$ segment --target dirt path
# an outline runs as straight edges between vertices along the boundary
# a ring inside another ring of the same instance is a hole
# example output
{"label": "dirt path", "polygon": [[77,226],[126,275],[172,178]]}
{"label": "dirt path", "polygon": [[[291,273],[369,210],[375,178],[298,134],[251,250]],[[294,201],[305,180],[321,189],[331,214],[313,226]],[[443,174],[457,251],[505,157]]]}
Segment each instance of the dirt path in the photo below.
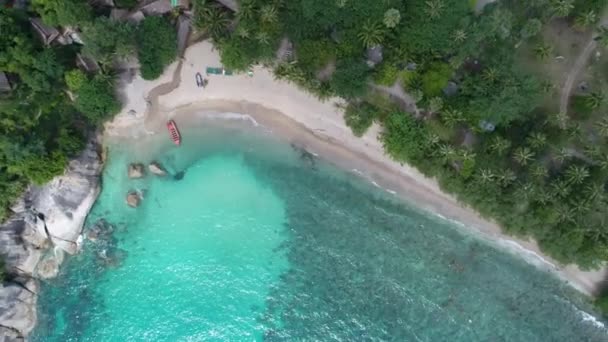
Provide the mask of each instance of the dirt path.
{"label": "dirt path", "polygon": [[406,110],[418,116],[419,114],[419,110],[416,105],[416,102],[412,96],[404,91],[400,84],[401,80],[398,80],[390,87],[375,84],[371,84],[371,87],[376,90],[384,93],[395,99],[396,99],[404,105]]}
{"label": "dirt path", "polygon": [[148,93],[146,98],[148,105],[145,116],[144,123],[145,126],[148,131],[153,131],[159,127],[164,123],[160,121],[165,119],[160,114],[162,111],[158,102],[159,97],[170,93],[179,87],[181,83],[181,73],[184,60],[180,59],[170,82],[164,83],[154,88]]}
{"label": "dirt path", "polygon": [[586,64],[591,54],[595,49],[597,47],[597,43],[592,36],[584,49],[577,58],[572,68],[568,74],[566,81],[563,86],[560,101],[560,114],[566,114],[568,108],[570,95],[572,90],[573,85],[577,78],[579,77],[582,70]]}

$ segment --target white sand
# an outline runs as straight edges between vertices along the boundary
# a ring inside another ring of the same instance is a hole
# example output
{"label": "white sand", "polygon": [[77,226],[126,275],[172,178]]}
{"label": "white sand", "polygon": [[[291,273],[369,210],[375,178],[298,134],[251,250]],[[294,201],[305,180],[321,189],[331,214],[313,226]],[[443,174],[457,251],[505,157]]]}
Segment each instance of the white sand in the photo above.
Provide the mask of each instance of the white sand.
{"label": "white sand", "polygon": [[[400,195],[420,207],[462,223],[480,232],[482,236],[542,267],[554,271],[561,278],[585,294],[595,294],[606,273],[606,271],[584,272],[573,266],[562,267],[548,257],[543,256],[534,242],[515,239],[503,235],[497,225],[482,218],[471,209],[461,206],[453,197],[442,192],[434,180],[427,178],[411,167],[395,162],[385,155],[378,137],[380,129],[376,124],[361,138],[355,137],[343,121],[340,98],[322,102],[290,83],[275,80],[269,71],[261,67],[254,68],[254,78],[243,74],[230,76],[214,75],[205,75],[206,66],[221,67],[219,56],[210,43],[201,41],[186,50],[180,74],[181,79],[171,79],[178,63],[172,64],[157,81],[147,82],[138,78],[124,89],[127,102],[123,111],[106,128],[106,133],[111,136],[123,137],[136,137],[144,134],[165,133],[164,122],[169,118],[175,118],[178,124],[187,124],[187,117],[194,117],[192,113],[205,109],[250,114],[258,121],[276,132],[317,152],[324,158],[348,168],[356,165],[377,182],[383,185],[387,184]],[[142,118],[148,106],[145,100],[150,94],[159,95],[159,88],[161,93],[169,92],[158,97],[158,106],[152,98],[153,108]],[[194,76],[198,71],[210,81],[205,89],[197,87]],[[127,114],[133,109],[137,115]]]}

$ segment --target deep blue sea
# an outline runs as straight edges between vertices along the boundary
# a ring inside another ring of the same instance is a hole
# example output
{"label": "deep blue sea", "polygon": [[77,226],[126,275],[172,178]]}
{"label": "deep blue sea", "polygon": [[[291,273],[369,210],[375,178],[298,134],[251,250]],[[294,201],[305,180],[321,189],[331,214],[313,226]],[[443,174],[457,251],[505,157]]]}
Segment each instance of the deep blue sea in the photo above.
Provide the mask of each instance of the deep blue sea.
{"label": "deep blue sea", "polygon": [[[208,124],[205,129],[183,129],[184,146],[177,148],[162,140],[150,143],[144,154],[139,142],[112,145],[103,177],[103,190],[85,225],[98,234],[94,242],[86,239],[83,252],[69,259],[59,277],[44,284],[39,301],[39,322],[32,341],[339,341],[608,341],[607,331],[583,313],[591,308],[573,289],[525,261],[491,245],[454,224],[412,207],[350,172],[343,171],[306,152],[258,130]],[[161,178],[148,174],[144,179],[130,180],[127,176],[127,164],[134,161],[147,163],[154,159],[164,164],[172,176]],[[127,208],[124,198],[129,190],[140,191],[144,197],[140,208]]]}

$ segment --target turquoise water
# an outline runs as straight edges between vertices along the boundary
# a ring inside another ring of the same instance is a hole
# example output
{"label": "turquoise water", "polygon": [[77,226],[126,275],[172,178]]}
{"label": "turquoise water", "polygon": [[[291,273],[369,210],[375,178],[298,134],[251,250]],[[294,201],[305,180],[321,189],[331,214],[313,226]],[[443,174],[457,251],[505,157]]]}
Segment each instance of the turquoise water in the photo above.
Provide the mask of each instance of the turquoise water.
{"label": "turquoise water", "polygon": [[[136,144],[113,146],[103,179],[103,190],[87,222],[87,228],[102,232],[96,241],[86,241],[84,252],[68,260],[60,277],[44,285],[39,302],[39,323],[33,341],[498,341],[607,341],[606,332],[581,314],[589,308],[570,288],[521,260],[496,249],[446,221],[414,209],[352,175],[340,171],[309,154],[255,131],[207,125],[205,129],[183,129],[185,145],[178,149],[159,142],[150,144],[147,154]],[[173,174],[186,170],[181,180],[148,176],[142,180],[128,180],[125,166],[132,161],[161,160]],[[125,194],[135,188],[145,195],[141,206],[135,210],[125,205]]]}

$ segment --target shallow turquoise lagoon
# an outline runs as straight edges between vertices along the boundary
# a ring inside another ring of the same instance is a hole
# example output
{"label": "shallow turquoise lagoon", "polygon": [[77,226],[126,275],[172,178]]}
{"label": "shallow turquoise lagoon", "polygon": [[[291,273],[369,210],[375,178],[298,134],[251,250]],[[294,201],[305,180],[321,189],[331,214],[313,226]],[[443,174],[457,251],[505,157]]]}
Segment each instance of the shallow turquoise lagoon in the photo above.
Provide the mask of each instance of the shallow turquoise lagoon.
{"label": "shallow turquoise lagoon", "polygon": [[[462,341],[607,341],[606,331],[582,314],[589,306],[568,287],[520,259],[496,249],[449,223],[406,205],[355,176],[339,170],[301,150],[276,140],[260,131],[207,125],[205,130],[184,129],[185,146],[178,149],[157,141],[148,146],[146,155],[137,144],[113,146],[103,179],[103,190],[86,224],[100,235],[93,241],[86,241],[83,253],[69,259],[60,277],[44,285],[39,303],[40,319],[33,341]],[[149,162],[152,158],[161,161],[173,175],[184,172],[179,180],[172,177],[128,180],[125,166],[132,161]],[[133,188],[144,193],[143,203],[137,210],[125,206],[125,194]]]}

